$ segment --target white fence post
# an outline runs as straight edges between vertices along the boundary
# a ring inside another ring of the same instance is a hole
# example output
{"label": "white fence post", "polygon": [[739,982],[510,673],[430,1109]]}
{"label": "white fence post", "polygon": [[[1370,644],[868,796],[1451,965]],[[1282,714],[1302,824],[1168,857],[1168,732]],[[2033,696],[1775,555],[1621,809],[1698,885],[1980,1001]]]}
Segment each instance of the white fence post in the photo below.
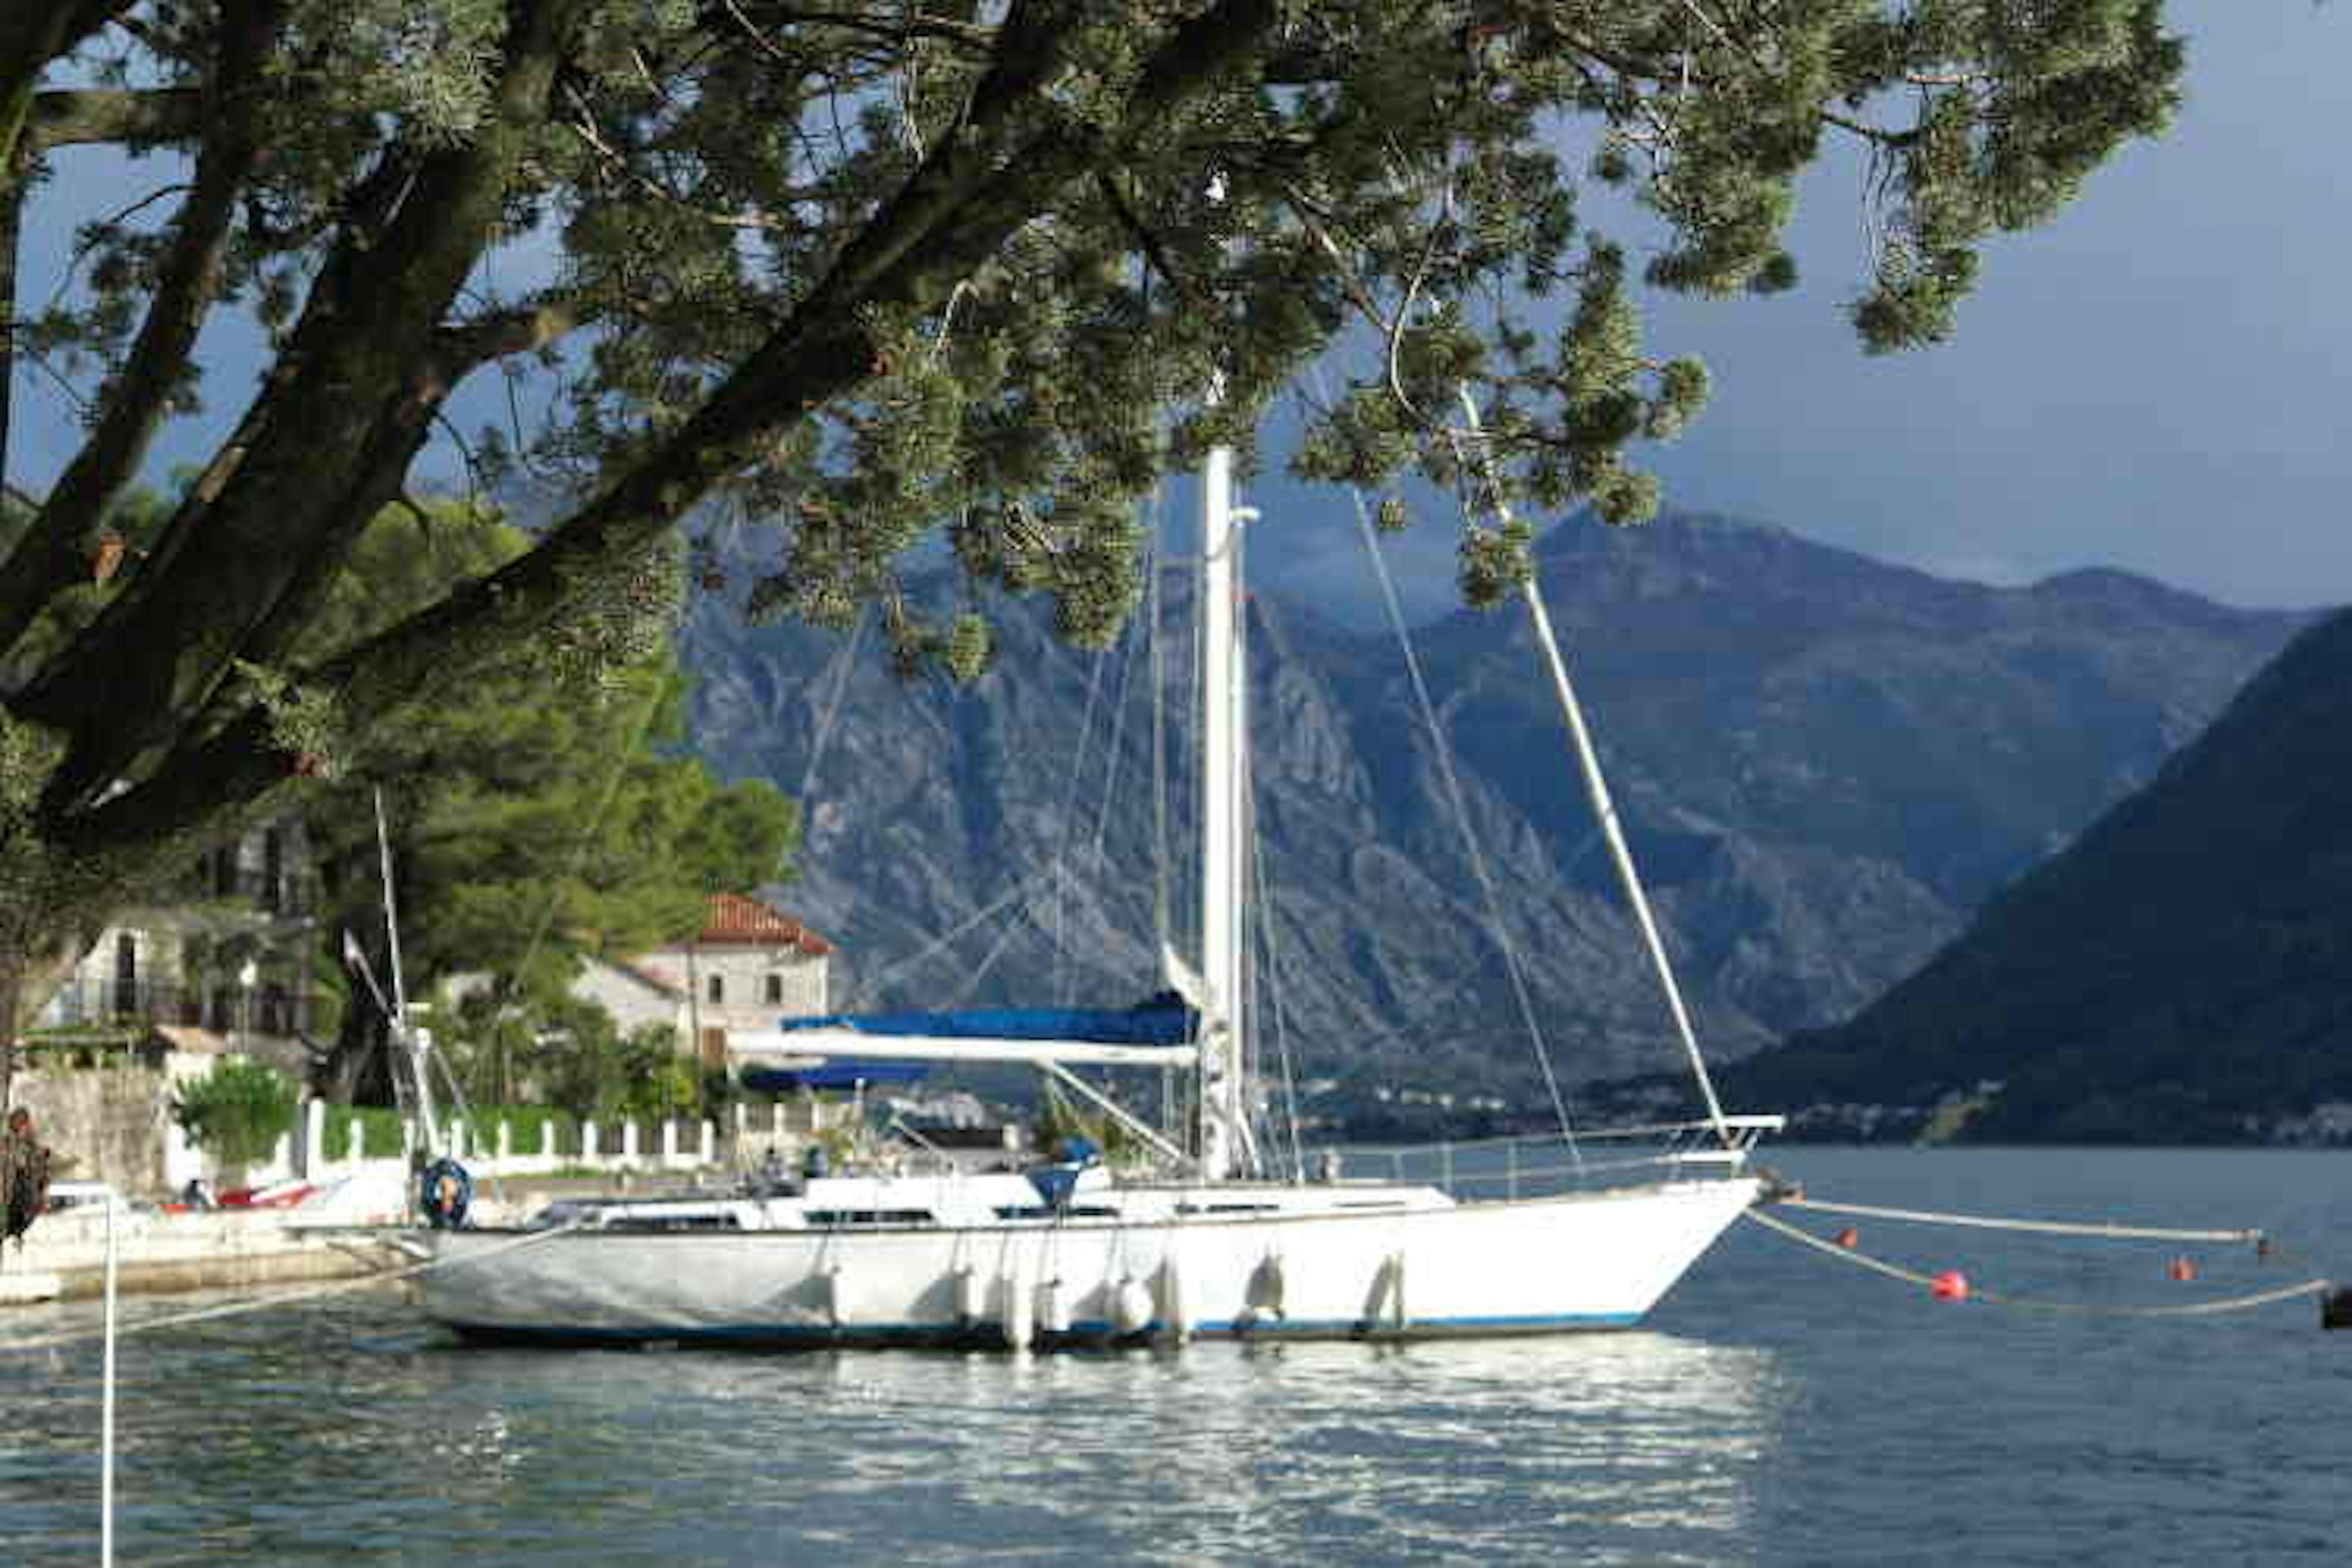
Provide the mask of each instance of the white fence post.
{"label": "white fence post", "polygon": [[678,1142],[677,1123],[674,1118],[665,1118],[661,1123],[661,1166],[666,1169],[674,1168],[678,1164]]}
{"label": "white fence post", "polygon": [[583,1165],[593,1166],[598,1163],[599,1154],[597,1128],[593,1121],[583,1121],[582,1126],[581,1161]]}
{"label": "white fence post", "polygon": [[327,1108],[323,1100],[313,1098],[304,1101],[302,1108],[302,1157],[298,1173],[306,1180],[320,1180],[327,1174],[329,1163],[325,1147]]}
{"label": "white fence post", "polygon": [[699,1163],[705,1167],[714,1165],[718,1163],[717,1143],[717,1126],[714,1121],[706,1118],[700,1122]]}
{"label": "white fence post", "polygon": [[622,1124],[621,1161],[625,1168],[634,1168],[637,1165],[640,1156],[639,1127],[634,1118],[625,1120]]}

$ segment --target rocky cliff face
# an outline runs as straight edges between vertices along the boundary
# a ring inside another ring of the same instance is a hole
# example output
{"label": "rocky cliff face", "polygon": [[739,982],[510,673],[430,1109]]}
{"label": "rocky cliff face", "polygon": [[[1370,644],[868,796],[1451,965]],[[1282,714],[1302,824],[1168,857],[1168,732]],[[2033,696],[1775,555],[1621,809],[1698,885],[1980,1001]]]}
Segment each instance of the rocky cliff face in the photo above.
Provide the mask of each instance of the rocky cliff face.
{"label": "rocky cliff face", "polygon": [[1818,1104],[1832,1123],[1875,1105],[1888,1131],[1900,1135],[1938,1100],[1973,1110],[1960,1135],[1994,1140],[2089,1142],[2344,1141],[2352,1093],[2352,613],[2308,629],[2148,784],[2098,818],[2074,844],[1996,898],[1961,937],[1845,1026],[1801,1037],[1758,1058],[1742,1076],[1750,1089],[1789,1105]]}
{"label": "rocky cliff face", "polygon": [[[2014,591],[1939,581],[1738,521],[1678,517],[1630,532],[1574,524],[1546,540],[1539,569],[1631,833],[1710,1051],[1727,1058],[1848,1015],[1944,944],[1979,902],[2154,773],[2295,627],[2294,616],[2228,610],[2118,574],[2084,573]],[[1264,1038],[1311,1071],[1533,1095],[1530,1014],[1563,1078],[1604,1077],[1668,1065],[1670,1028],[1619,898],[1523,615],[1454,616],[1414,635],[1453,762],[1461,813],[1394,640],[1335,630],[1299,603],[1261,594],[1251,601],[1255,797],[1274,918],[1257,962],[1280,1010]],[[971,689],[895,682],[872,647],[793,627],[751,628],[710,608],[689,627],[694,745],[726,775],[763,774],[804,800],[807,838],[785,904],[841,943],[853,1002],[864,1005],[1136,996],[1154,985],[1154,905],[1165,898],[1183,945],[1189,880],[1154,873],[1162,816],[1180,861],[1190,835],[1189,635],[1171,610],[1161,654],[1165,813],[1153,783],[1152,658],[1140,634],[1099,658],[1056,647],[1020,605],[1004,605],[1000,667]],[[1508,982],[1489,903],[1524,971],[1527,1007]]]}

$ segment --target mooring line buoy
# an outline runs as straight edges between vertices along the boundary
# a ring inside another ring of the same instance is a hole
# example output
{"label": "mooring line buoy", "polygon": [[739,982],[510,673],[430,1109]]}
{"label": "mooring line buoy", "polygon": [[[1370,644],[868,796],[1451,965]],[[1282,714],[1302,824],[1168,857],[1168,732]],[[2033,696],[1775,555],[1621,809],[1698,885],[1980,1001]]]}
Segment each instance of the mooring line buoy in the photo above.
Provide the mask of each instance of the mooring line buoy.
{"label": "mooring line buoy", "polygon": [[[2352,1289],[2341,1289],[2330,1279],[2315,1278],[2287,1286],[2236,1297],[2190,1303],[2147,1304],[2111,1304],[2063,1301],[2014,1295],[1982,1289],[1955,1268],[1931,1273],[1909,1268],[1812,1233],[1757,1208],[1749,1208],[1746,1218],[1833,1258],[1909,1283],[1940,1300],[1979,1302],[2032,1311],[2136,1317],[2181,1317],[2218,1315],[2314,1295],[2323,1296],[2323,1328],[2352,1327]],[[2240,1241],[2259,1232],[2218,1233]],[[1851,1212],[1853,1205],[1810,1205]],[[2091,1226],[2090,1235],[2121,1234]],[[1917,1217],[1916,1211],[1903,1217]]]}

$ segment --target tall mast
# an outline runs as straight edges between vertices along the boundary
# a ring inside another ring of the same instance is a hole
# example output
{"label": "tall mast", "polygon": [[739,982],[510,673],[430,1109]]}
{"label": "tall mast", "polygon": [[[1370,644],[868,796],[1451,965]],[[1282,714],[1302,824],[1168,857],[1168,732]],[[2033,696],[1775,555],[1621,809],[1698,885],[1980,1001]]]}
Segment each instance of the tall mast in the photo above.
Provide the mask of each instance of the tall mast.
{"label": "tall mast", "polygon": [[391,1026],[394,1046],[408,1051],[422,1137],[426,1154],[436,1157],[443,1153],[430,1078],[430,1033],[413,1025],[408,1013],[399,940],[394,870],[381,786],[373,792],[393,992]]}
{"label": "tall mast", "polygon": [[[1691,1020],[1600,764],[1598,754],[1554,634],[1538,584],[1531,574],[1521,588],[1529,609],[1536,638],[1544,654],[1591,803],[1630,908],[1635,919],[1707,1115],[1719,1139],[1728,1148],[1734,1140],[1701,1052]],[[1484,447],[1480,412],[1466,385],[1456,388],[1472,435],[1481,440],[1482,462],[1494,490],[1494,506],[1507,523],[1510,509],[1496,477],[1492,449]]]}
{"label": "tall mast", "polygon": [[1202,629],[1201,716],[1203,791],[1200,889],[1204,1000],[1200,1063],[1200,1149],[1202,1173],[1212,1180],[1247,1174],[1254,1163],[1245,1089],[1244,947],[1247,911],[1246,663],[1240,596],[1242,523],[1255,514],[1232,505],[1232,450],[1221,446],[1209,450],[1201,477],[1199,616]]}

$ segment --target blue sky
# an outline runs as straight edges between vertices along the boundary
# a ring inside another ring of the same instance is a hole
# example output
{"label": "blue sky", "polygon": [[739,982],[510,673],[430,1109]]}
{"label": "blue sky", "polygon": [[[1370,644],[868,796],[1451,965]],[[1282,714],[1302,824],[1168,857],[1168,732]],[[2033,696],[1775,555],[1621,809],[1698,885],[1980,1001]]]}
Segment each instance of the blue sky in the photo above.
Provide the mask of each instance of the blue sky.
{"label": "blue sky", "polygon": [[[1651,319],[1655,350],[1701,354],[1715,371],[1717,399],[1686,437],[1644,455],[1667,482],[1669,503],[1781,524],[1822,541],[1940,574],[2006,584],[2086,565],[2116,565],[2237,605],[2305,606],[2352,601],[2352,542],[2340,500],[2352,475],[2352,297],[2339,283],[2352,211],[2340,166],[2352,8],[2293,0],[2172,0],[2171,25],[2190,37],[2189,100],[2169,138],[2126,150],[2051,227],[1997,242],[1952,344],[1892,359],[1863,356],[1840,310],[1864,274],[1853,166],[1834,161],[1810,179],[1792,241],[1807,279],[1796,293],[1768,300],[1657,302]],[[45,383],[20,370],[10,479],[44,485],[72,450],[73,421]],[[1261,548],[1314,554],[1332,546],[1344,498],[1294,499],[1284,487],[1282,505],[1311,505],[1318,516]],[[209,340],[215,410],[240,405],[256,366],[232,337]],[[66,232],[53,207],[27,239],[26,303],[43,298]],[[71,190],[86,209],[132,197],[145,184],[93,159],[82,164]],[[207,429],[179,430],[158,447],[158,466],[199,457]],[[1405,548],[1441,583],[1444,535],[1432,528]]]}
{"label": "blue sky", "polygon": [[1835,312],[1863,275],[1850,173],[1814,179],[1795,238],[1808,282],[1797,299],[1664,308],[1654,328],[1662,345],[1701,352],[1715,368],[1718,395],[1700,426],[1655,460],[1677,503],[1779,522],[1815,538],[1948,574],[2009,583],[2089,564],[2121,566],[2235,605],[2300,606],[2352,601],[2352,541],[2343,501],[2352,472],[2352,299],[2342,285],[2352,203],[2342,160],[2352,8],[2298,0],[2172,0],[2171,25],[2190,39],[2188,100],[2168,139],[2126,149],[2052,226],[1997,243],[1953,342],[1922,353],[1872,360],[1860,355]]}

